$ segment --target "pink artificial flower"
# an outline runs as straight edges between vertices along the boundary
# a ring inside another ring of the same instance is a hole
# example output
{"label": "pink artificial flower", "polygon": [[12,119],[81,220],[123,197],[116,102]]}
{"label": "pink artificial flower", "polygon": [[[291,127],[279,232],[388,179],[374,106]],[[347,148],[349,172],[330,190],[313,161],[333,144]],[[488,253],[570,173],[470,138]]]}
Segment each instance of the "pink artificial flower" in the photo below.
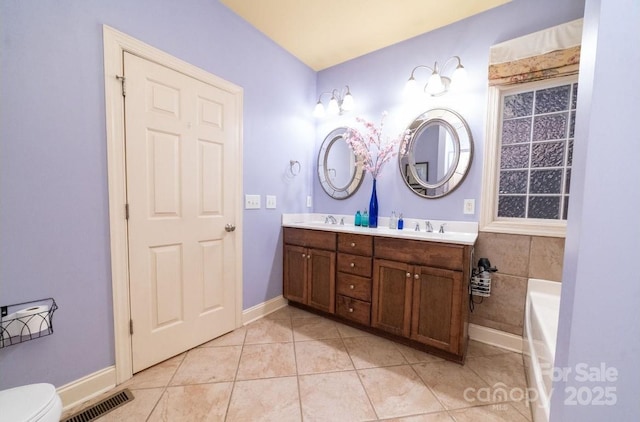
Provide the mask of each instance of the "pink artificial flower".
{"label": "pink artificial flower", "polygon": [[387,113],[385,110],[382,114],[381,122],[378,128],[373,122],[368,121],[358,116],[355,121],[362,124],[366,130],[364,135],[359,131],[352,128],[348,128],[344,136],[344,138],[356,156],[362,159],[364,169],[371,174],[374,179],[376,179],[385,163],[397,154],[396,149],[399,146],[401,156],[405,154],[408,141],[410,137],[410,131],[406,130],[392,140],[382,138],[382,130]]}

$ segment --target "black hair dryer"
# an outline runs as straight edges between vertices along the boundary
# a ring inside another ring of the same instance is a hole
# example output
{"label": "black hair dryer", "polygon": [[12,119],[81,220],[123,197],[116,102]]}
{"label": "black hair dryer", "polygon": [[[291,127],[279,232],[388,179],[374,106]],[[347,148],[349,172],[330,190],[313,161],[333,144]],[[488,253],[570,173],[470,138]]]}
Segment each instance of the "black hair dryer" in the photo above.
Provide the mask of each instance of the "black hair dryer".
{"label": "black hair dryer", "polygon": [[491,290],[491,273],[499,271],[496,267],[492,267],[488,258],[480,258],[478,262],[478,267],[473,272],[473,276],[471,280],[471,294],[476,296],[489,297]]}

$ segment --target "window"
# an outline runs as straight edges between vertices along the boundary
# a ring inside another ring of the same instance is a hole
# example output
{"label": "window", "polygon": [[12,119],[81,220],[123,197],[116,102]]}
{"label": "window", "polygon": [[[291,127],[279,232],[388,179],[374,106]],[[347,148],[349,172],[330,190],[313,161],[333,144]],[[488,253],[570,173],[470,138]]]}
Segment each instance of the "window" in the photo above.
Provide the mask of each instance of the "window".
{"label": "window", "polygon": [[487,231],[556,236],[564,236],[569,200],[577,92],[577,76],[517,85],[490,88],[490,111],[485,156],[485,170],[483,188],[482,229]]}

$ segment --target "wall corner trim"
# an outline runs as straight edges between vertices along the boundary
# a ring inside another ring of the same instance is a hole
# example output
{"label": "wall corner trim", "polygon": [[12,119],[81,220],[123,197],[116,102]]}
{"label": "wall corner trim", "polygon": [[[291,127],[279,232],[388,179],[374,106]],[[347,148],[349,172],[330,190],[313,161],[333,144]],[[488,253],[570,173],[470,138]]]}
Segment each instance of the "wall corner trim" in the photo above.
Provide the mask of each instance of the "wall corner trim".
{"label": "wall corner trim", "polygon": [[102,394],[110,390],[116,386],[116,371],[115,366],[110,366],[88,375],[57,388],[57,392],[62,400],[63,406],[63,411],[70,409]]}
{"label": "wall corner trim", "polygon": [[515,352],[522,353],[523,349],[523,337],[491,328],[470,323],[469,326],[469,339],[495,346]]}

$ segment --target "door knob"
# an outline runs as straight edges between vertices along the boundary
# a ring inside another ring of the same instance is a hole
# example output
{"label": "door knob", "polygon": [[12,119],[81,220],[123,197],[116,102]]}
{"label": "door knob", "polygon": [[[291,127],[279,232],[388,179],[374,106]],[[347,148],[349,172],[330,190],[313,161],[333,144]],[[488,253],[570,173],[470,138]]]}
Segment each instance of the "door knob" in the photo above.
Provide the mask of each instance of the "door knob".
{"label": "door knob", "polygon": [[225,231],[230,232],[231,232],[235,231],[236,227],[235,225],[231,224],[226,224],[225,227]]}

